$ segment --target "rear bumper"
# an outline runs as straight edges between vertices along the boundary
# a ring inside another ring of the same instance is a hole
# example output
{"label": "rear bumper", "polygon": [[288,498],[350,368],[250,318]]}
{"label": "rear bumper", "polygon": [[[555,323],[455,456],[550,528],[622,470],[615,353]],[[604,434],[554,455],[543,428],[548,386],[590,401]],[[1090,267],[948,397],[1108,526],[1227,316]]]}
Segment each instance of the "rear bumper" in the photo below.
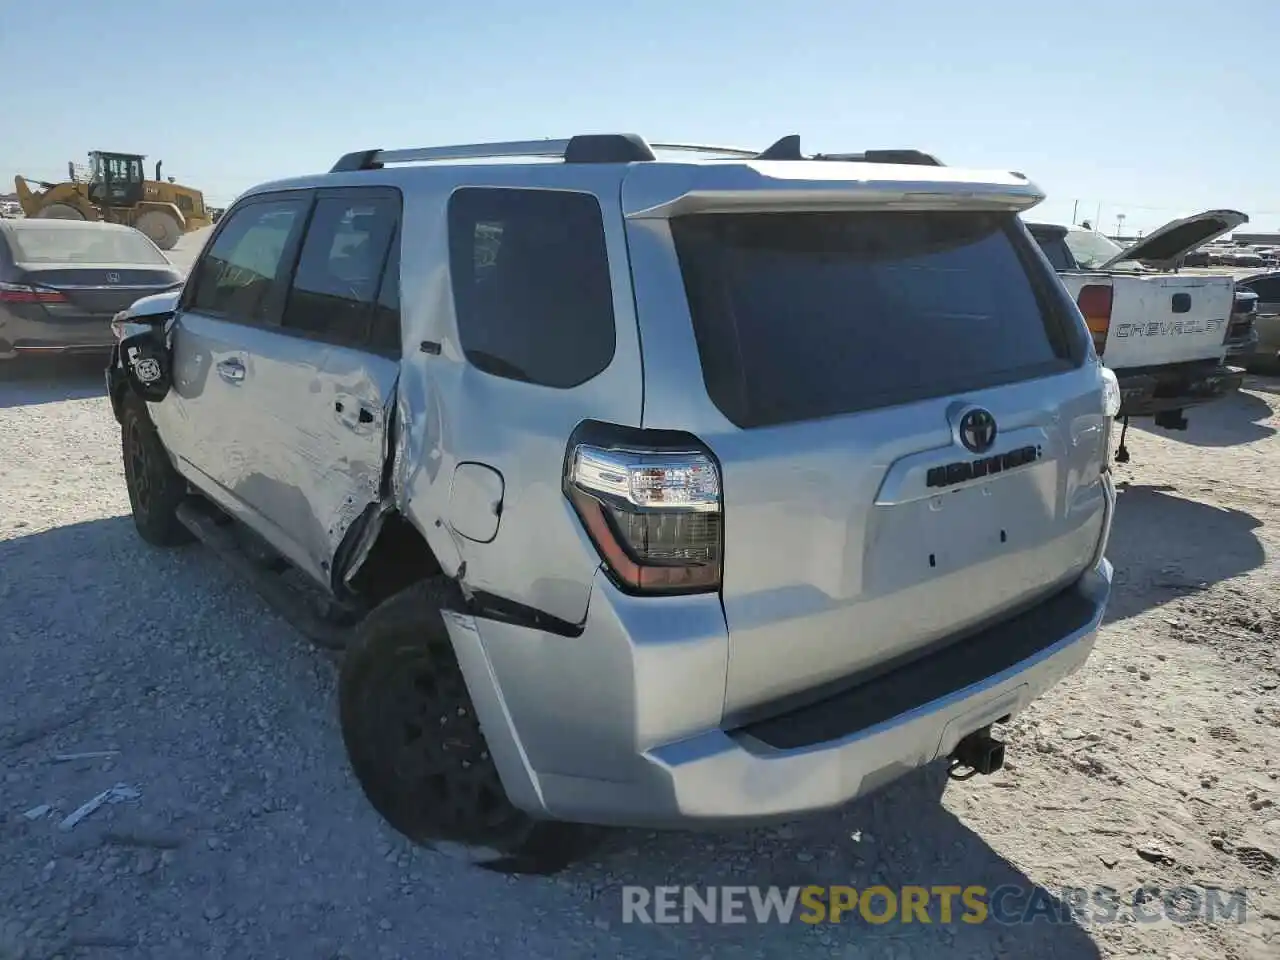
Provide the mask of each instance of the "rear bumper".
{"label": "rear bumper", "polygon": [[1165,411],[1189,408],[1219,399],[1239,389],[1243,381],[1243,372],[1222,363],[1208,362],[1197,362],[1156,367],[1115,370],[1120,385],[1122,398],[1120,416],[1150,416]]}
{"label": "rear bumper", "polygon": [[[1111,590],[1112,566],[1102,557],[1115,497],[1108,479],[1106,519],[1094,566],[1070,587],[1011,620],[812,705],[734,729],[723,729],[705,705],[721,699],[726,663],[718,598],[710,597],[704,615],[693,605],[705,598],[674,598],[666,613],[619,593],[604,578],[597,579],[583,635],[566,637],[451,612],[446,620],[491,750],[512,801],[535,815],[580,822],[653,827],[719,826],[767,822],[841,806],[949,753],[965,735],[1014,715],[1085,662],[1092,650]],[[622,632],[639,617],[658,633],[650,644]]]}
{"label": "rear bumper", "polygon": [[11,359],[21,355],[96,354],[107,355],[114,341],[110,326],[111,316],[72,316],[35,319],[18,316],[7,311],[0,311],[0,357]]}

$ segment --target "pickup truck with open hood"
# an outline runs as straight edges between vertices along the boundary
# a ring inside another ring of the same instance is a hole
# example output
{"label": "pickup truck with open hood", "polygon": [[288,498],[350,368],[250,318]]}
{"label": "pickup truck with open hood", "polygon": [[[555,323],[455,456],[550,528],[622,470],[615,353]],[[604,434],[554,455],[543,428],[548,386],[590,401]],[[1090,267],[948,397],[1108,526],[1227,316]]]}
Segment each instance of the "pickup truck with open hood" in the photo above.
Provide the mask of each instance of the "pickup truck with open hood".
{"label": "pickup truck with open hood", "polygon": [[[1029,222],[1028,228],[1085,317],[1098,354],[1117,375],[1122,391],[1121,418],[1153,416],[1157,425],[1172,429],[1186,429],[1185,410],[1231,393],[1242,383],[1243,372],[1225,363],[1240,333],[1233,322],[1237,292],[1233,277],[1175,272],[1185,254],[1249,222],[1246,214],[1229,210],[1213,210],[1171,222],[1125,249],[1095,230]],[[1123,462],[1126,454],[1121,449],[1116,456]]]}

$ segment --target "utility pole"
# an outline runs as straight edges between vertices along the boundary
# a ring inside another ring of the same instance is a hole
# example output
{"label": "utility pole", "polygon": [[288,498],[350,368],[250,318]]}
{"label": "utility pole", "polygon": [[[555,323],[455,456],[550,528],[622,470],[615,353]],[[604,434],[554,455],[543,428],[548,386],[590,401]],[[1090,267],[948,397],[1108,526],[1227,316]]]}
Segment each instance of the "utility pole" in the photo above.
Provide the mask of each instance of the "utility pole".
{"label": "utility pole", "polygon": [[1079,203],[1078,199],[1073,202],[1072,225],[1075,226],[1078,221],[1077,216]]}

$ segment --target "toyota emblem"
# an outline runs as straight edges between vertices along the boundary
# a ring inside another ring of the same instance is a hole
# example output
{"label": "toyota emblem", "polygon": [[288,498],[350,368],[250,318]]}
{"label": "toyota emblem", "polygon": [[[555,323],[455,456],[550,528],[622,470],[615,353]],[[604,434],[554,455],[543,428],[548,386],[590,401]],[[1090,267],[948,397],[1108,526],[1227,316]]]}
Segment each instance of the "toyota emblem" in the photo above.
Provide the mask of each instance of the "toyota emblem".
{"label": "toyota emblem", "polygon": [[980,408],[970,408],[960,419],[958,427],[959,440],[972,453],[983,453],[991,448],[997,438],[997,427],[993,415],[987,410]]}
{"label": "toyota emblem", "polygon": [[116,284],[120,282],[120,275],[116,272],[108,272],[106,275],[106,279],[109,284]]}

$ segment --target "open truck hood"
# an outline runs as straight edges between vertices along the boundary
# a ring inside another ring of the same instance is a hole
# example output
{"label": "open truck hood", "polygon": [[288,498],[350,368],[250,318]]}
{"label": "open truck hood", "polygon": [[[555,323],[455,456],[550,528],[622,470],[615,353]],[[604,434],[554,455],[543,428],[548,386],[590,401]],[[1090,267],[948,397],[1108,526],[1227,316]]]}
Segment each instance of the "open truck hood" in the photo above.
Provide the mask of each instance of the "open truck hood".
{"label": "open truck hood", "polygon": [[1173,266],[1180,257],[1248,222],[1248,216],[1238,211],[1228,210],[1210,210],[1193,216],[1172,221],[1127,248],[1120,254],[1092,269],[1105,270],[1123,262],[1134,261],[1153,267]]}

